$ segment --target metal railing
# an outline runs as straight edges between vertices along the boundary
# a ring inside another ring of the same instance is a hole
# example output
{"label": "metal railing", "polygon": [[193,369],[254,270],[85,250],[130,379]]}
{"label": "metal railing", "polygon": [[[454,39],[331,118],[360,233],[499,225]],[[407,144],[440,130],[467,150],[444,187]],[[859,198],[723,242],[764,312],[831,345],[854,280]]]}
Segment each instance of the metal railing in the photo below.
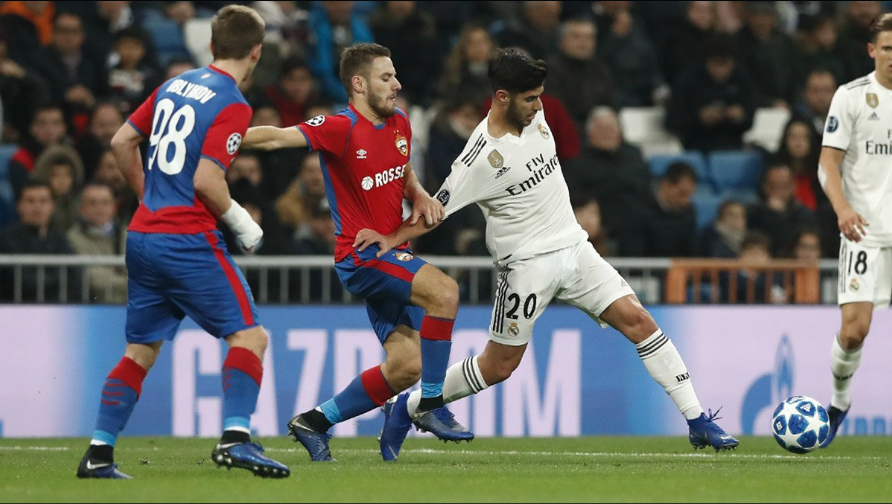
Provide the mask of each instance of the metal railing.
{"label": "metal railing", "polygon": [[[105,283],[95,277],[97,271],[105,275],[109,268],[122,275],[125,270],[124,258],[119,256],[44,256],[0,255],[0,303],[29,304],[59,303],[64,304],[122,304],[123,300],[111,300],[113,287],[110,279]],[[350,304],[360,302],[342,287],[335,273],[333,259],[329,256],[240,257],[234,259],[245,274],[258,304]],[[462,301],[469,304],[491,304],[496,290],[497,272],[489,257],[454,257],[424,256],[425,260],[455,278],[460,285]],[[607,258],[609,262],[621,273],[645,304],[660,304],[667,302],[668,276],[675,262],[670,259]],[[819,281],[814,288],[819,291],[811,298],[823,304],[834,304],[836,300],[838,266],[836,260],[825,260],[818,265]],[[716,301],[705,297],[696,301],[708,303]],[[686,301],[695,301],[693,293]]]}

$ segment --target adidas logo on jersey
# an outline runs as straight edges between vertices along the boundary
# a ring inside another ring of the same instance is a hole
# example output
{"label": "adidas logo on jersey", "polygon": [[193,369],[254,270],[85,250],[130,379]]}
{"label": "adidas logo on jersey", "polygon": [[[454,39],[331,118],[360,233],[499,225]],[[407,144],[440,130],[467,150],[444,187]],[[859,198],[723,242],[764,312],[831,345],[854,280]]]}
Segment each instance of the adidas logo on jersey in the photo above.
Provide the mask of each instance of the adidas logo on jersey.
{"label": "adidas logo on jersey", "polygon": [[367,159],[367,154],[369,153],[365,150],[363,149],[359,149],[361,150],[356,151],[357,157],[357,159]]}
{"label": "adidas logo on jersey", "polygon": [[511,170],[511,167],[507,166],[505,166],[498,171],[495,177],[496,181],[497,180],[507,173],[507,172]]}
{"label": "adidas logo on jersey", "polygon": [[874,112],[869,116],[868,120],[872,121],[876,121],[880,120],[880,118],[876,112]]}

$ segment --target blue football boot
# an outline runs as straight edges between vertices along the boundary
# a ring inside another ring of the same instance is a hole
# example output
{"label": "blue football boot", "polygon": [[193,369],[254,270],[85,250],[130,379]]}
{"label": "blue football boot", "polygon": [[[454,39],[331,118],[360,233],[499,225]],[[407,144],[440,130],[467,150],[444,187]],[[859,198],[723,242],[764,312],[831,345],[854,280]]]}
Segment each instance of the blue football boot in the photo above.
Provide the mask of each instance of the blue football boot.
{"label": "blue football boot", "polygon": [[383,406],[384,418],[384,426],[379,438],[381,454],[384,461],[389,462],[393,462],[397,461],[402,445],[413,423],[411,418],[408,413],[407,406],[409,394],[405,393],[393,398]]}
{"label": "blue football boot", "polygon": [[413,419],[413,423],[419,431],[431,433],[444,442],[449,441],[459,442],[464,441],[470,441],[474,439],[474,434],[468,429],[456,421],[453,414],[444,406],[433,410],[416,413]]}
{"label": "blue football boot", "polygon": [[827,448],[835,438],[841,425],[849,412],[850,408],[844,411],[832,406],[831,406],[828,412],[830,427],[829,436],[821,446],[821,448]]}
{"label": "blue football boot", "polygon": [[696,419],[687,421],[690,428],[689,440],[694,449],[703,449],[710,445],[716,452],[726,450],[735,450],[739,445],[739,441],[732,436],[725,433],[714,421],[721,418],[717,416],[721,408],[713,414],[710,409],[708,417],[705,413]]}
{"label": "blue football boot", "polygon": [[220,467],[245,469],[250,471],[256,476],[267,478],[286,478],[290,476],[290,470],[284,465],[265,456],[263,447],[257,442],[246,443],[218,444],[212,453],[212,460]]}
{"label": "blue football boot", "polygon": [[300,442],[308,451],[312,461],[317,462],[337,462],[337,460],[332,458],[329,443],[332,435],[317,432],[308,425],[303,419],[301,414],[291,419],[287,425],[292,437],[295,442]]}
{"label": "blue football boot", "polygon": [[134,478],[119,471],[117,463],[111,462],[107,462],[95,460],[90,457],[90,452],[89,450],[82,459],[77,471],[77,477],[83,479],[119,479],[130,480]]}

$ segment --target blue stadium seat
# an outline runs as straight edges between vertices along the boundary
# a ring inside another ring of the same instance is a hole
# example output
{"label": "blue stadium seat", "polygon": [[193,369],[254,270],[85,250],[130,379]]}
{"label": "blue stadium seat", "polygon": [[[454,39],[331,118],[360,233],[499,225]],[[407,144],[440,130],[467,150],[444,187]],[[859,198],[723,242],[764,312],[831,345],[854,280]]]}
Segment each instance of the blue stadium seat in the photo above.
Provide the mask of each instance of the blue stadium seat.
{"label": "blue stadium seat", "polygon": [[666,172],[669,166],[677,161],[684,162],[692,166],[697,174],[701,184],[710,184],[706,160],[701,152],[697,151],[687,151],[683,153],[675,155],[656,155],[651,157],[649,161],[650,169],[652,176],[656,178],[661,178]]}
{"label": "blue stadium seat", "polygon": [[163,68],[170,60],[182,58],[192,60],[192,56],[188,51],[182,31],[179,25],[174,21],[163,18],[146,20],[142,26],[151,34],[158,56],[159,62]]}
{"label": "blue stadium seat", "polygon": [[694,195],[693,204],[696,211],[696,216],[698,233],[710,225],[714,221],[717,216],[719,208],[725,199],[719,195],[715,195],[704,192],[699,192]]}
{"label": "blue stadium seat", "polygon": [[0,145],[0,181],[8,181],[9,176],[8,169],[9,162],[12,157],[19,148],[17,145]]}
{"label": "blue stadium seat", "polygon": [[763,157],[758,152],[742,151],[716,151],[709,154],[709,166],[711,173],[711,177],[716,186],[717,192],[721,193],[731,190],[756,190],[764,165]]}
{"label": "blue stadium seat", "polygon": [[15,215],[13,195],[13,191],[9,182],[5,180],[0,180],[0,230],[15,219]]}
{"label": "blue stadium seat", "polygon": [[720,193],[722,201],[736,201],[746,206],[760,202],[759,201],[759,195],[757,191],[753,189],[740,189],[738,190],[726,190]]}

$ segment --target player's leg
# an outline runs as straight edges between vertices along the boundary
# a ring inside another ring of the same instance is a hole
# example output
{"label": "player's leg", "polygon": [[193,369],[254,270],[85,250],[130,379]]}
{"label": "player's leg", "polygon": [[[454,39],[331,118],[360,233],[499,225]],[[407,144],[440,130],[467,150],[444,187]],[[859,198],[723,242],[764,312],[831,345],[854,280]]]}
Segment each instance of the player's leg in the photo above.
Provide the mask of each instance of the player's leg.
{"label": "player's leg", "polygon": [[163,261],[166,277],[176,279],[175,285],[166,291],[173,302],[208,333],[217,338],[226,340],[230,347],[222,368],[223,408],[224,423],[222,436],[212,453],[212,460],[220,467],[234,467],[249,470],[257,476],[279,478],[287,477],[291,474],[286,466],[265,456],[263,448],[250,439],[250,418],[255,410],[262,382],[264,353],[268,345],[268,335],[261,325],[251,291],[240,269],[236,266],[225,247],[219,232],[196,235],[175,236],[159,235],[155,239],[165,242],[166,247],[175,251],[174,257],[189,257],[188,261]]}
{"label": "player's leg", "polygon": [[830,433],[822,448],[831,444],[851,407],[850,389],[852,380],[860,365],[863,346],[871,326],[874,309],[888,307],[892,296],[892,250],[866,247],[842,237],[839,268],[840,273],[838,299],[841,309],[842,322],[841,329],[834,339],[831,350],[831,372],[833,376],[833,395],[829,405]]}
{"label": "player's leg", "polygon": [[149,370],[154,364],[164,341],[173,339],[184,314],[166,298],[149,252],[152,248],[146,244],[147,235],[130,233],[127,240],[128,296],[126,331],[127,347],[124,356],[107,377],[101,393],[98,418],[89,449],[82,459],[77,474],[81,478],[130,478],[118,471],[114,459],[114,449],[117,439],[131,417],[142,391],[142,384]]}
{"label": "player's leg", "polygon": [[391,397],[417,383],[421,373],[418,332],[408,325],[392,325],[400,320],[398,315],[388,316],[387,308],[377,305],[378,311],[369,306],[369,313],[376,331],[387,331],[383,344],[386,354],[385,364],[368,369],[335,396],[316,408],[294,417],[287,425],[293,437],[307,448],[313,461],[333,461],[328,444],[330,437],[327,432],[335,425],[362,415],[382,406]]}

